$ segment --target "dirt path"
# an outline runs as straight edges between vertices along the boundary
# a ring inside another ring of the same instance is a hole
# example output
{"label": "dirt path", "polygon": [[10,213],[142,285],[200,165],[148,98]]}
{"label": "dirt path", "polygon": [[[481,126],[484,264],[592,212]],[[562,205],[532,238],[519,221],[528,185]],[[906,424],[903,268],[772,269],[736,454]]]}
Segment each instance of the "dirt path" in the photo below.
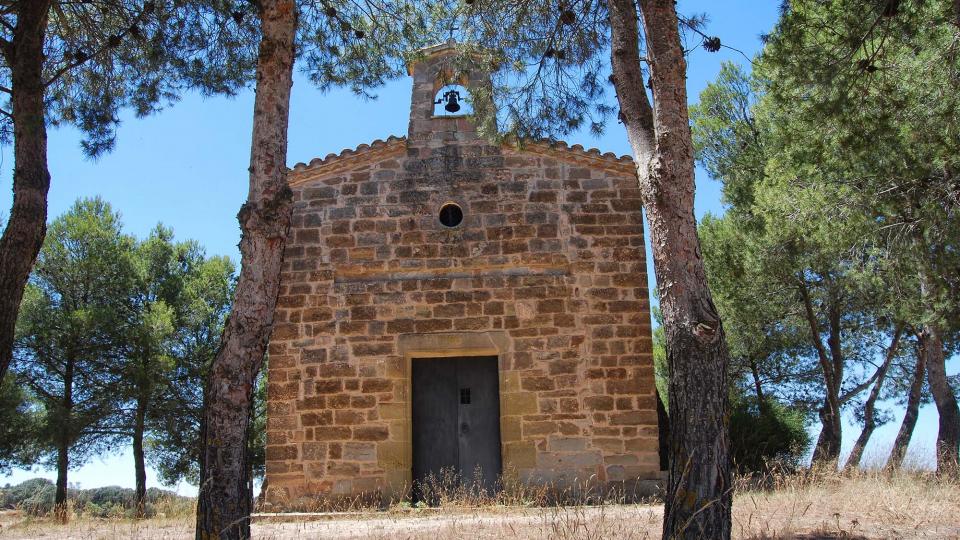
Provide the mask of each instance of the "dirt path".
{"label": "dirt path", "polygon": [[[855,478],[834,476],[813,481],[800,477],[780,483],[774,491],[746,491],[736,497],[733,515],[733,537],[740,539],[917,539],[960,539],[960,485],[953,481],[904,477],[880,479],[866,475]],[[328,538],[359,539],[420,539],[431,540],[523,538],[636,540],[659,537],[663,508],[658,505],[610,505],[601,507],[523,508],[486,507],[469,509],[453,508],[346,514],[308,520],[306,516],[294,516],[290,522],[256,521],[253,526],[254,538],[268,540]],[[157,518],[144,521],[77,519],[62,527],[47,520],[30,519],[16,512],[0,512],[0,540],[15,539],[95,540],[120,539],[168,540],[193,538],[193,517]]]}

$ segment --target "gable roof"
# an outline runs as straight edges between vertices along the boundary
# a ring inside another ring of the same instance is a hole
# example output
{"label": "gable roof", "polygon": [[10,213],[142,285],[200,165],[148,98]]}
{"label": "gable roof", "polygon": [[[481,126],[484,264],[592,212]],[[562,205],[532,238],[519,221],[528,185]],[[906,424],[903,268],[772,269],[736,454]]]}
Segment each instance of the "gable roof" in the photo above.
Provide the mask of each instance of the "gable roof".
{"label": "gable roof", "polygon": [[[323,158],[314,158],[308,163],[299,162],[288,171],[293,173],[288,181],[292,185],[300,184],[324,174],[334,173],[344,169],[348,169],[362,161],[369,161],[406,153],[406,137],[390,136],[385,140],[378,139],[368,144],[362,144],[353,149],[347,148],[338,153],[331,153]],[[505,150],[542,155],[569,162],[612,170],[631,176],[636,175],[636,166],[631,156],[627,155],[619,156],[611,152],[602,153],[598,148],[585,149],[581,144],[570,145],[562,140],[524,140],[517,142],[505,141],[500,146]]]}

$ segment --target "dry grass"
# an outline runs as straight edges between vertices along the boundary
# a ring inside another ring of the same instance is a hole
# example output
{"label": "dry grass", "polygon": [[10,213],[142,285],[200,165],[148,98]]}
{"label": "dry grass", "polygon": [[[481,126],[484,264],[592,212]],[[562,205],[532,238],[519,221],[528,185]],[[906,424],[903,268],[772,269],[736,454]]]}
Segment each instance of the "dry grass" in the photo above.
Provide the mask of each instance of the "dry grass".
{"label": "dry grass", "polygon": [[[733,532],[735,538],[765,539],[776,538],[960,538],[960,482],[925,473],[905,472],[858,471],[844,474],[816,472],[799,475],[772,475],[758,479],[738,481],[734,507]],[[659,537],[662,507],[655,504],[632,505],[613,503],[536,507],[498,504],[494,501],[448,497],[439,508],[417,508],[400,502],[385,510],[314,515],[289,522],[257,521],[253,527],[254,537],[266,539],[347,538],[428,538],[432,540],[468,538],[642,539]],[[139,522],[118,519],[100,520],[80,518],[65,526],[9,514],[0,514],[0,539],[27,538],[87,539],[126,538],[160,539],[192,537],[193,516],[162,517]]]}
{"label": "dry grass", "polygon": [[796,475],[778,475],[763,479],[759,483],[764,488],[754,487],[758,482],[743,482],[738,486],[734,509],[734,535],[741,538],[789,538],[812,534],[811,538],[960,538],[960,483],[956,477],[938,476],[929,472],[901,471],[891,472],[876,469],[831,473],[817,471]]}
{"label": "dry grass", "polygon": [[[430,502],[429,506],[447,509],[514,507],[591,506],[644,502],[642,497],[636,496],[624,486],[614,488],[601,486],[595,476],[580,480],[574,479],[573,486],[558,488],[544,485],[532,486],[519,482],[515,473],[510,471],[499,477],[492,491],[484,490],[481,471],[477,469],[473,474],[473,478],[482,480],[465,482],[453,471],[444,471],[436,475],[431,472],[419,486],[420,499]],[[379,496],[362,496],[332,498],[321,496],[296,499],[283,499],[281,493],[270,494],[271,502],[257,508],[255,512],[272,513],[278,508],[286,512],[317,513],[356,513],[368,512],[372,509],[402,511],[407,509],[427,507],[427,503],[413,503],[411,486],[406,485],[397,490],[403,496],[386,499]]]}

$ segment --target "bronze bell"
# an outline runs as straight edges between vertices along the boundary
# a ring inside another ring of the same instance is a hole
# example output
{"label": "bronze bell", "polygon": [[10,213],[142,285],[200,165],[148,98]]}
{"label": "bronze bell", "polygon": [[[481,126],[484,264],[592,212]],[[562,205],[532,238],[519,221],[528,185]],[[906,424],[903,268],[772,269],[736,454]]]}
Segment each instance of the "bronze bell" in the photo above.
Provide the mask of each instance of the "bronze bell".
{"label": "bronze bell", "polygon": [[444,107],[445,110],[450,113],[457,113],[461,108],[458,102],[460,98],[459,93],[455,90],[451,90],[444,93],[442,99],[435,102],[437,105],[445,101],[446,103]]}

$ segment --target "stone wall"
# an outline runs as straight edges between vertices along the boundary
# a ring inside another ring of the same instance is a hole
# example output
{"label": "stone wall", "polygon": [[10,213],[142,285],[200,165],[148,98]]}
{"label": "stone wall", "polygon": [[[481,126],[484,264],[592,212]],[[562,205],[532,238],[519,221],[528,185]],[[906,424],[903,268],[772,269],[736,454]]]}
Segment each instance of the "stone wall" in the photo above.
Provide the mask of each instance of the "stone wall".
{"label": "stone wall", "polygon": [[[604,484],[660,479],[649,309],[640,199],[631,161],[536,143],[520,149],[490,145],[463,128],[464,119],[426,119],[419,128],[411,124],[412,140],[392,139],[295,169],[289,177],[296,201],[269,356],[267,476],[272,500],[288,504],[303,497],[379,492],[395,495],[411,482],[410,363],[413,357],[498,354],[500,373],[503,472],[526,482],[569,484],[593,477]],[[446,201],[462,206],[464,222],[454,229],[441,226],[436,213]],[[414,98],[431,80],[415,76]]]}

